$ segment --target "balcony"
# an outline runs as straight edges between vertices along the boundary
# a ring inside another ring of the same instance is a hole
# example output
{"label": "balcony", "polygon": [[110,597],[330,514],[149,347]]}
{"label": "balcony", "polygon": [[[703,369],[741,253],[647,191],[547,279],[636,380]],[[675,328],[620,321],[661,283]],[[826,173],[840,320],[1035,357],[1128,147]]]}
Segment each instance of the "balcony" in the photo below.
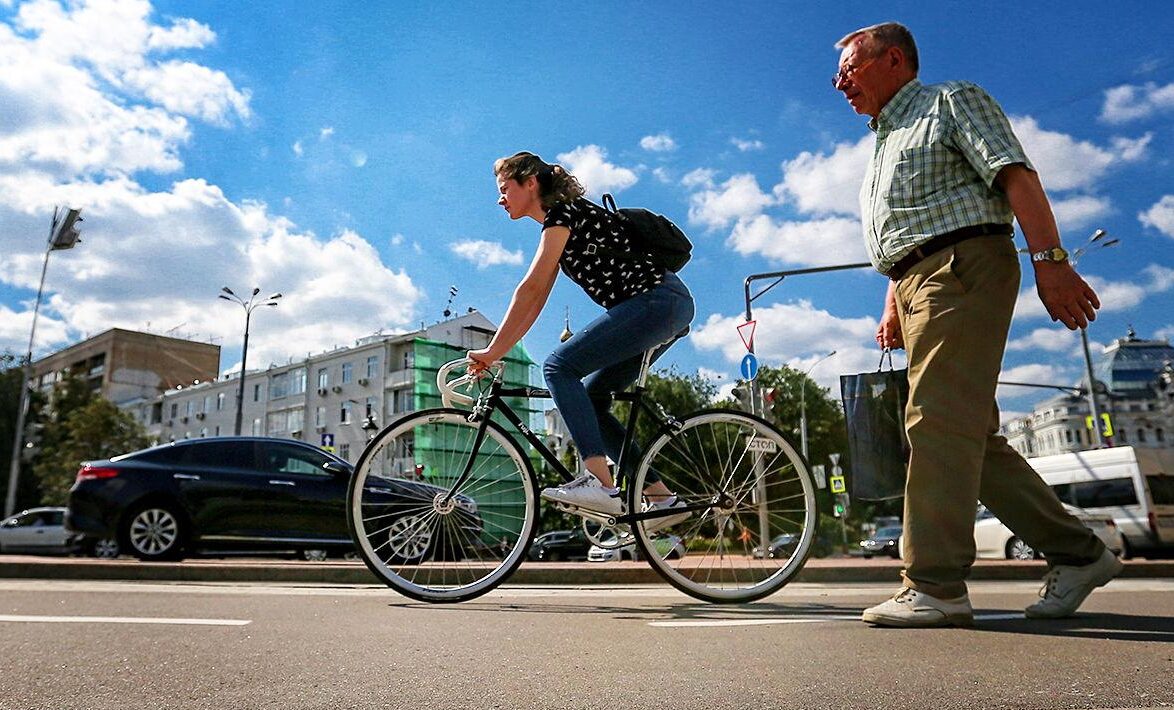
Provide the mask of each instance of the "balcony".
{"label": "balcony", "polygon": [[385,385],[389,389],[396,389],[409,386],[414,383],[415,373],[414,369],[409,368],[392,371],[388,376]]}

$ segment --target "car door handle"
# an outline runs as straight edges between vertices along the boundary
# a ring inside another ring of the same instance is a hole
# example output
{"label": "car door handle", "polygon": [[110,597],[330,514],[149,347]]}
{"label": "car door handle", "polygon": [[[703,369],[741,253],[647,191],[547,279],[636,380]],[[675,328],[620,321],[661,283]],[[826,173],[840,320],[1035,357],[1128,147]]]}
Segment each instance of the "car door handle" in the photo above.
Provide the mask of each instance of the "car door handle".
{"label": "car door handle", "polygon": [[186,480],[200,480],[200,476],[191,474],[180,474],[176,473],[178,474],[173,474],[173,478],[177,479]]}
{"label": "car door handle", "polygon": [[272,479],[268,482],[273,485],[280,485],[293,486],[297,485],[294,482],[285,480],[272,480]]}

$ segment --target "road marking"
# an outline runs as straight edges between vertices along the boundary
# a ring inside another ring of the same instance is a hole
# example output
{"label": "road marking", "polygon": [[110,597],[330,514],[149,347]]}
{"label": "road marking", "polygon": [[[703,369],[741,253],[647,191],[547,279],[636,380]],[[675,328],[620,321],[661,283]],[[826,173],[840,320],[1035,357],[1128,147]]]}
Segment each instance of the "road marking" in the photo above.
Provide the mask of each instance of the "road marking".
{"label": "road marking", "polygon": [[252,620],[147,617],[115,617],[93,616],[45,616],[23,615],[0,615],[0,622],[31,623],[102,623],[127,624],[203,625],[220,626],[241,626],[250,624]]}

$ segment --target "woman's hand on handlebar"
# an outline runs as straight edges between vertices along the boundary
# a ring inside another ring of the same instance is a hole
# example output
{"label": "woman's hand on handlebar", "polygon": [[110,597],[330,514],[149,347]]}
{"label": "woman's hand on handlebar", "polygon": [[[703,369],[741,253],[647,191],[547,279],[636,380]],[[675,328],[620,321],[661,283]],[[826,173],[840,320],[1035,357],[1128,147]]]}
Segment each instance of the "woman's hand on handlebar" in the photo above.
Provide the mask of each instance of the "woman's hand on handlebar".
{"label": "woman's hand on handlebar", "polygon": [[490,348],[484,348],[484,349],[468,351],[467,356],[469,363],[467,370],[471,374],[479,376],[487,370],[497,359],[490,356]]}

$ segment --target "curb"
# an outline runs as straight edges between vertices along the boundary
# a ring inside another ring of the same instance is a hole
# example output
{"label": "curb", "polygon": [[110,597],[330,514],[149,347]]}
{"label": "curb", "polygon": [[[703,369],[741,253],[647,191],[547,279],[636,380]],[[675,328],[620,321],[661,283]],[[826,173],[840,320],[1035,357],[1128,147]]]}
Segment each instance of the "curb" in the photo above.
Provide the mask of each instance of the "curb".
{"label": "curb", "polygon": [[[261,583],[377,584],[379,580],[360,562],[317,562],[237,560],[191,560],[178,563],[144,562],[129,559],[103,560],[6,556],[0,559],[0,579],[98,580],[196,582]],[[525,562],[508,580],[507,584],[554,586],[659,584],[665,581],[651,568],[643,562],[579,563],[553,563]],[[794,581],[808,583],[898,583],[902,564],[897,561],[865,561],[849,559],[810,559]],[[980,561],[972,566],[970,580],[1039,580],[1047,570],[1043,561]],[[1121,578],[1174,578],[1174,560],[1128,560]]]}

